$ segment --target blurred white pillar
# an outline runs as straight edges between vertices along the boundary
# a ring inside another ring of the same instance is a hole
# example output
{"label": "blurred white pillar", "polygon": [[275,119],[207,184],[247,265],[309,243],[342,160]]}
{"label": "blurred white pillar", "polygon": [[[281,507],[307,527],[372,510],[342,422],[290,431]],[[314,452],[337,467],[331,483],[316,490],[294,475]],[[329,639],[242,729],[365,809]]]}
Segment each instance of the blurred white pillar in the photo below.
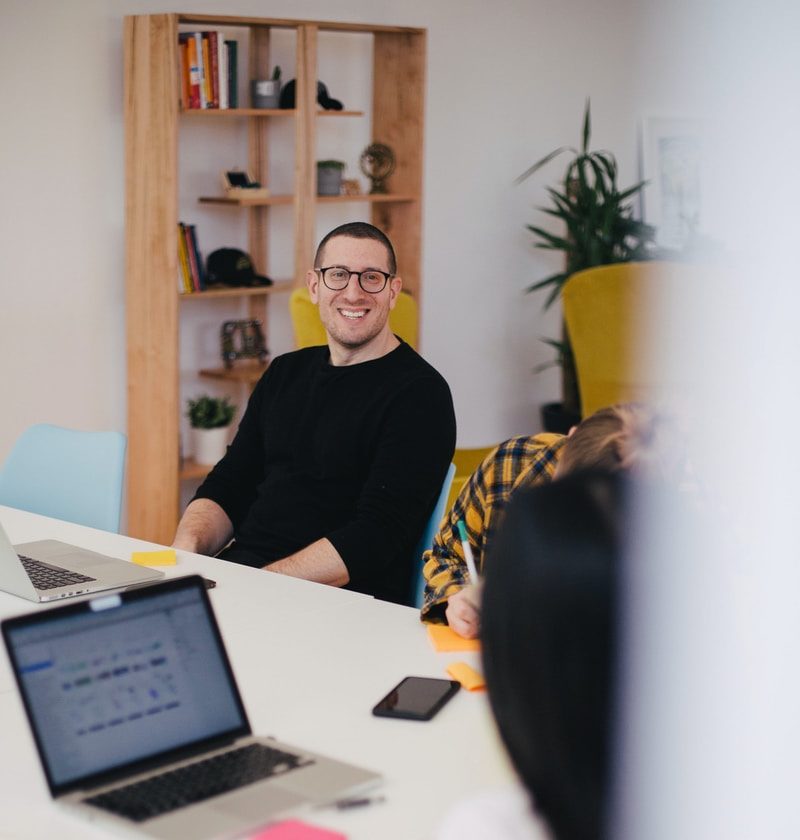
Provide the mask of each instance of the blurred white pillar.
{"label": "blurred white pillar", "polygon": [[624,680],[614,837],[641,840],[763,840],[800,837],[800,423],[800,3],[702,2],[677,4],[669,11],[648,2],[653,17],[683,16],[664,30],[693,33],[695,62],[686,67],[684,45],[674,43],[675,81],[699,90],[708,124],[703,204],[704,229],[726,247],[725,271],[687,297],[661,302],[652,316],[652,336],[656,336],[654,360],[662,376],[681,388],[691,411],[694,455],[708,498],[699,530],[687,532],[671,511],[654,511],[635,541],[625,629]]}

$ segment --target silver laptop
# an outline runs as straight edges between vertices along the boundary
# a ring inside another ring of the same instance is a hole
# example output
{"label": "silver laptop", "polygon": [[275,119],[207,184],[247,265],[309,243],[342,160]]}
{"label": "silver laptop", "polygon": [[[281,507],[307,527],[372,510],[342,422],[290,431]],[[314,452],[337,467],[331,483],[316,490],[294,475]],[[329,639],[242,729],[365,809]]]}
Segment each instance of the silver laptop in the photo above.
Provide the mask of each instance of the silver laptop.
{"label": "silver laptop", "polygon": [[157,580],[165,576],[163,572],[139,566],[130,562],[110,557],[55,540],[45,540],[13,546],[0,524],[0,590],[37,602],[44,602]]}
{"label": "silver laptop", "polygon": [[358,793],[380,781],[379,774],[266,738],[253,736],[201,576],[188,576],[2,621],[2,632],[51,793],[57,801],[91,818],[151,837],[180,840],[236,836],[304,806],[334,802]]}

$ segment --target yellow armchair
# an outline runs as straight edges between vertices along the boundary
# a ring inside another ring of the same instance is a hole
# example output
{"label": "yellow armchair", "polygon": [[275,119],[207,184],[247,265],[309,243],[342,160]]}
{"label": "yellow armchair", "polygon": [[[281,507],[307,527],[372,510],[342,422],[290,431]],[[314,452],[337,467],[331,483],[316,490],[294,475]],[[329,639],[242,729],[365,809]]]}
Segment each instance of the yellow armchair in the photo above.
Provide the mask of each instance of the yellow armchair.
{"label": "yellow armchair", "polygon": [[[299,287],[292,291],[289,301],[289,307],[297,349],[310,346],[326,344],[326,334],[319,315],[317,306],[311,301],[307,288]],[[418,321],[416,301],[408,293],[400,292],[394,309],[390,313],[389,321],[392,331],[416,350],[418,342]]]}
{"label": "yellow armchair", "polygon": [[601,408],[619,402],[647,400],[655,388],[654,374],[649,353],[648,331],[650,314],[657,303],[659,294],[668,287],[690,279],[695,270],[686,265],[652,261],[613,264],[584,270],[572,275],[562,289],[562,300],[564,317],[575,359],[583,418]]}

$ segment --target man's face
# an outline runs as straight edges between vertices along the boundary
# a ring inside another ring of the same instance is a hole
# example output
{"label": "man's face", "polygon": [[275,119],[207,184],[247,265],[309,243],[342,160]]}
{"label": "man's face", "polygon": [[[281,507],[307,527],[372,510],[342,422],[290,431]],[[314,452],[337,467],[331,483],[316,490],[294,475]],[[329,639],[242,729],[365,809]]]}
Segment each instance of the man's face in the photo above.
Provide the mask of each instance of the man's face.
{"label": "man's face", "polygon": [[[389,335],[388,319],[389,313],[394,306],[403,281],[398,277],[391,278],[383,290],[376,294],[367,293],[360,287],[357,276],[351,275],[348,285],[340,291],[332,291],[324,285],[319,271],[308,273],[308,286],[311,300],[318,305],[322,322],[330,338],[347,350],[362,348],[373,342],[378,343]],[[331,239],[324,247],[320,267],[340,267],[359,272],[369,269],[375,269],[389,274],[388,254],[384,246],[375,240],[342,236]]]}

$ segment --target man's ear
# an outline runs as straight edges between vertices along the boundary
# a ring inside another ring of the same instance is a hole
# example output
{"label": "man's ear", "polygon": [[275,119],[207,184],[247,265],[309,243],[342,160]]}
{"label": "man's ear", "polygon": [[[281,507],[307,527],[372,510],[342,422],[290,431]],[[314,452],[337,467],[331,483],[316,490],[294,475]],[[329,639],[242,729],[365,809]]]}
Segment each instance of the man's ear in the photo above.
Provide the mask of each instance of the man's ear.
{"label": "man's ear", "polygon": [[399,276],[395,276],[390,280],[389,285],[390,294],[389,305],[390,310],[394,308],[396,304],[398,296],[402,288],[402,278]]}
{"label": "man's ear", "polygon": [[306,275],[306,282],[311,300],[314,304],[318,304],[319,300],[318,298],[319,276],[317,272],[313,270],[309,270]]}

